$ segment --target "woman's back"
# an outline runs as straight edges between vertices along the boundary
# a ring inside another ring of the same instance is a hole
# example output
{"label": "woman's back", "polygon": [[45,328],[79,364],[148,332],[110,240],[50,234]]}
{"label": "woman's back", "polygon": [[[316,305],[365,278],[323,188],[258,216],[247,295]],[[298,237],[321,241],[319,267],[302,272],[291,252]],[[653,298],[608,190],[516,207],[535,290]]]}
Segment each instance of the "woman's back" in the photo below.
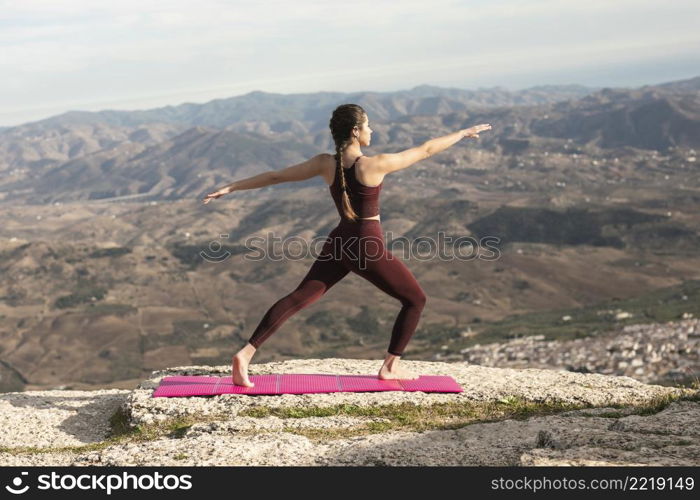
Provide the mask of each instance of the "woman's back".
{"label": "woman's back", "polygon": [[[380,209],[379,197],[383,184],[383,180],[378,186],[369,186],[361,183],[357,178],[357,160],[365,155],[361,155],[356,158],[351,167],[347,168],[343,170],[348,195],[352,206],[359,218],[367,218],[379,215]],[[339,214],[342,219],[346,219],[343,209],[342,200],[343,191],[340,177],[335,167],[333,181],[329,188]]]}

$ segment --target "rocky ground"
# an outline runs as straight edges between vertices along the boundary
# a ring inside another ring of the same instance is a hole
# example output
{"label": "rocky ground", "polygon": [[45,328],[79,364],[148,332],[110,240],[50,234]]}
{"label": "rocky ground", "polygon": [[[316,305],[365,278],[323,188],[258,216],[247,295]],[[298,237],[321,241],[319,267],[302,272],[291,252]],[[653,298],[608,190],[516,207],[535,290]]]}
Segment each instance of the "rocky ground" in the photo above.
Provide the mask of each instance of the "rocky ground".
{"label": "rocky ground", "polygon": [[700,318],[663,323],[630,325],[623,327],[621,333],[613,333],[568,341],[547,341],[540,335],[514,339],[509,342],[479,345],[463,349],[457,354],[440,355],[437,359],[449,361],[463,360],[469,363],[495,367],[559,369],[604,374],[629,376],[647,383],[670,383],[676,380],[686,380],[700,377]]}
{"label": "rocky ground", "polygon": [[[227,374],[228,366],[176,367],[154,373],[135,390],[49,391],[0,394],[0,464],[5,465],[387,465],[700,465],[700,397],[697,389],[649,385],[629,377],[571,372],[562,370],[495,368],[468,364],[405,360],[406,365],[422,374],[451,375],[465,389],[463,393],[381,392],[250,396],[242,395],[178,398],[152,398],[152,392],[162,377],[174,374]],[[330,358],[298,360],[251,365],[250,373],[304,373],[375,374],[380,361]]]}

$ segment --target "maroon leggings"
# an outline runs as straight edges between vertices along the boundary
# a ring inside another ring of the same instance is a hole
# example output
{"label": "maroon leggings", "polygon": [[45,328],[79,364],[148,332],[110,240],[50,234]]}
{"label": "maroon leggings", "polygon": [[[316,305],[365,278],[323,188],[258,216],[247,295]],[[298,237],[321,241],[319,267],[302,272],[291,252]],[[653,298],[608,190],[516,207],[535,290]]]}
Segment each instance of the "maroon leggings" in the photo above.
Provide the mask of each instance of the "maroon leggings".
{"label": "maroon leggings", "polygon": [[420,316],[426,302],[426,295],[406,265],[386,248],[380,220],[366,219],[355,222],[343,220],[330,232],[318,257],[296,289],[272,305],[261,320],[248,342],[257,348],[283,324],[289,317],[317,300],[333,286],[351,271],[366,279],[391,296],[399,300],[402,306],[393,326],[388,352],[397,356],[401,356],[418,324]]}

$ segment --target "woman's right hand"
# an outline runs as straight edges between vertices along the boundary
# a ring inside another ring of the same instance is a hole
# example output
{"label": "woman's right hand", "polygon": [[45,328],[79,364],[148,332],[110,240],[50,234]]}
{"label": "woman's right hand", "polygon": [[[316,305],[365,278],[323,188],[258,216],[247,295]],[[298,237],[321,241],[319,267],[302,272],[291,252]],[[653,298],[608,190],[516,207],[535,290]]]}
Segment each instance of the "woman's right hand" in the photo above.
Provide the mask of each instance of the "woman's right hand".
{"label": "woman's right hand", "polygon": [[491,130],[491,124],[480,124],[463,130],[463,137],[470,137],[479,138],[479,132],[486,130]]}

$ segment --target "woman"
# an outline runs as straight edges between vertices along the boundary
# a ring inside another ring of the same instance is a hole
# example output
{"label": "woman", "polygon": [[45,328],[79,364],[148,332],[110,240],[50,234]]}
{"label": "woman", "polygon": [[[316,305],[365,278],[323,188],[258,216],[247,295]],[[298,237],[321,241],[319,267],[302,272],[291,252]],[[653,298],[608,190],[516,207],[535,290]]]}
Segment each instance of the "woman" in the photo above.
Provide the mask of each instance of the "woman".
{"label": "woman", "polygon": [[352,270],[401,302],[402,307],[394,323],[388,350],[378,375],[379,379],[416,379],[417,374],[400,366],[399,361],[416,327],[426,301],[426,295],[408,268],[386,248],[379,217],[379,195],[386,175],[403,169],[446,149],[465,137],[479,137],[479,132],[491,129],[490,124],[482,124],[430,140],[419,146],[394,154],[380,154],[369,158],[361,153],[360,146],[369,146],[372,132],[366,112],[359,105],[345,104],[335,108],[330,121],[330,128],[335,145],[336,155],[320,154],[307,161],[278,171],[270,171],[232,183],[206,196],[203,204],[234,191],[262,187],[283,182],[305,180],[320,175],[328,184],[341,219],[340,223],[331,231],[319,256],[295,290],[273,304],[264,316],[247,343],[232,359],[232,377],[234,385],[255,386],[248,378],[248,365],[257,348],[291,316],[317,300]]}

